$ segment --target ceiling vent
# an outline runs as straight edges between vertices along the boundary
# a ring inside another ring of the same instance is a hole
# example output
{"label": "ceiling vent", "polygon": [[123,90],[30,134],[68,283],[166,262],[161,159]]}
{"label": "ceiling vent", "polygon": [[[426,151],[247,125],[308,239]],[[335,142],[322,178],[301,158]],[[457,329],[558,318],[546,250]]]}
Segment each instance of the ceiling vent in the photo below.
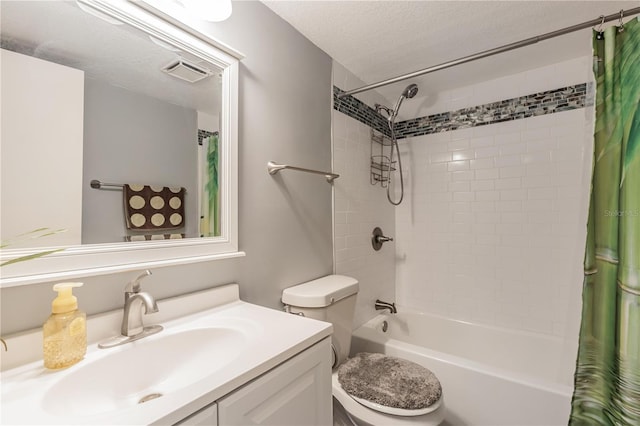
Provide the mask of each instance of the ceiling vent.
{"label": "ceiling vent", "polygon": [[180,79],[193,83],[208,77],[214,73],[211,70],[191,63],[181,58],[180,60],[173,61],[161,70],[166,73]]}

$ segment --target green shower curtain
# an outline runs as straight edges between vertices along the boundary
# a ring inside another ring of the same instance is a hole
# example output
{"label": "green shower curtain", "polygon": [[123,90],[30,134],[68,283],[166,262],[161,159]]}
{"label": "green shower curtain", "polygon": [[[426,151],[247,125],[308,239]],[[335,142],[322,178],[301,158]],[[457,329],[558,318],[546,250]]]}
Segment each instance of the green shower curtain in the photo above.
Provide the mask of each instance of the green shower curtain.
{"label": "green shower curtain", "polygon": [[596,115],[594,161],[588,229],[584,269],[583,306],[579,348],[570,425],[640,425],[640,21],[635,19],[624,25],[624,31],[618,32],[618,27],[610,27],[605,31],[603,41],[594,33],[594,71],[596,78]]}
{"label": "green shower curtain", "polygon": [[200,233],[202,237],[221,236],[220,207],[219,168],[219,132],[214,132],[203,140],[204,154],[202,158],[203,164],[203,184],[201,198],[201,210]]}

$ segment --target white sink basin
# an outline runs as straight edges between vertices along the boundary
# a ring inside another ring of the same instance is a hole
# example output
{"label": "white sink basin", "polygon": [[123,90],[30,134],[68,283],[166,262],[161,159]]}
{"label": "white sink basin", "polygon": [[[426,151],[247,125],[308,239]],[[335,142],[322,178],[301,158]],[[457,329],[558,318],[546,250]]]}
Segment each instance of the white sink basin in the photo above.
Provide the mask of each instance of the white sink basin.
{"label": "white sink basin", "polygon": [[46,392],[43,399],[43,408],[52,414],[81,416],[116,411],[162,397],[192,384],[219,370],[232,361],[246,348],[248,341],[247,337],[241,330],[222,327],[209,327],[180,331],[169,334],[160,334],[124,345],[116,350],[108,348],[104,351],[112,351],[101,358],[82,366],[59,381]]}
{"label": "white sink basin", "polygon": [[37,330],[8,342],[10,348],[35,348],[36,360],[1,372],[0,424],[51,425],[99,425],[174,424],[230,393],[331,334],[331,325],[244,302],[239,299],[239,287],[234,283],[175,298],[158,301],[159,312],[144,317],[147,325],[160,324],[165,330],[136,341],[106,349],[99,349],[97,343],[117,334],[122,316],[121,310],[87,319],[87,329],[94,334],[83,361],[68,368],[55,371],[45,369],[41,359],[42,332]]}

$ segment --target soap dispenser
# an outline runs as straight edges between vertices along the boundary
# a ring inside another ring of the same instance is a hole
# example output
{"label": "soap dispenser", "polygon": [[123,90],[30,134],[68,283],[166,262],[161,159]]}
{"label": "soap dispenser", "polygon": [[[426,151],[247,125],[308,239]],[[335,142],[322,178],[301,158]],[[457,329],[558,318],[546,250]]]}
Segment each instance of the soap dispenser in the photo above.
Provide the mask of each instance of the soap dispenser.
{"label": "soap dispenser", "polygon": [[85,355],[87,346],[86,331],[86,314],[78,309],[77,299],[72,293],[72,289],[84,285],[77,282],[60,283],[53,286],[53,290],[58,292],[58,296],[52,301],[52,312],[43,327],[43,349],[44,367],[51,369],[61,369],[72,365],[80,361]]}

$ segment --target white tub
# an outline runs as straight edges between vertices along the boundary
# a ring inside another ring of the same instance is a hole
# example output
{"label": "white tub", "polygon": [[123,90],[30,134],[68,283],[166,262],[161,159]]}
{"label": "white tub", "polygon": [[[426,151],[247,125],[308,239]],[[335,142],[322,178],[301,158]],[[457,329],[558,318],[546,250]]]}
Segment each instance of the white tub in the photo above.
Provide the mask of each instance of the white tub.
{"label": "white tub", "polygon": [[[445,425],[499,426],[517,426],[534,425],[539,426],[564,425],[568,423],[572,390],[572,372],[562,367],[567,347],[561,339],[534,333],[520,332],[494,327],[478,325],[400,309],[400,313],[393,315],[380,315],[354,331],[351,352],[380,352],[414,361],[428,368],[437,375],[442,385],[446,410]],[[385,333],[381,330],[384,321],[389,325]]]}

